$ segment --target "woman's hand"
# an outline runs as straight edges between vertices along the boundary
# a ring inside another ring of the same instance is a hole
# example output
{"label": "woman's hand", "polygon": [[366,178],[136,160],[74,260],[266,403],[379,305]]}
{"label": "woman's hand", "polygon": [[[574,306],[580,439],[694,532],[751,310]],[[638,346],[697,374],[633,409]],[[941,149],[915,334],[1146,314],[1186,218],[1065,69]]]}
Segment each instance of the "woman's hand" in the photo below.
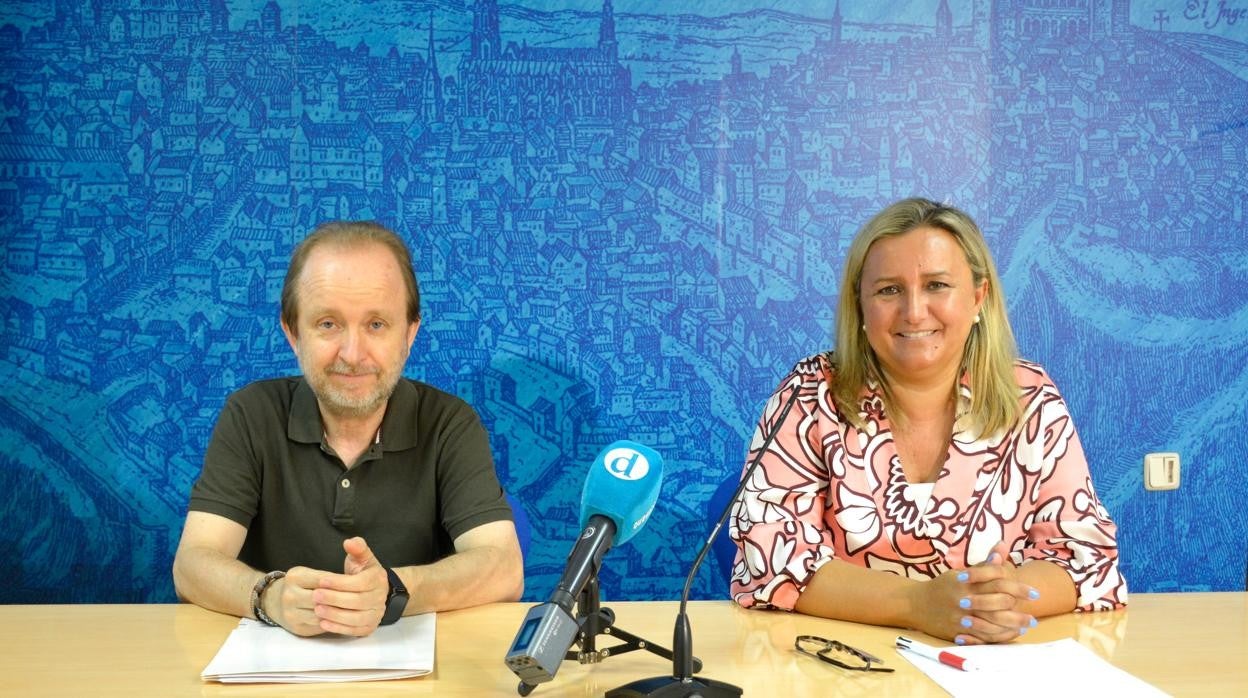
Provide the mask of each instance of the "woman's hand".
{"label": "woman's hand", "polygon": [[1038,623],[1036,618],[1024,609],[1024,605],[1039,598],[1039,591],[1019,579],[1017,567],[1013,564],[1003,543],[999,543],[993,547],[988,560],[958,573],[960,579],[965,578],[966,595],[959,601],[959,607],[966,610],[966,616],[959,621],[964,630],[953,638],[959,644],[977,644],[1006,642],[1024,634]]}
{"label": "woman's hand", "polygon": [[983,644],[1007,642],[1023,634],[1036,624],[1036,619],[1021,608],[1023,602],[1038,598],[1038,592],[1017,578],[1016,569],[1010,560],[1002,543],[993,548],[988,561],[963,570],[951,570],[918,586],[914,605],[917,629],[933,636],[952,640],[959,644]]}

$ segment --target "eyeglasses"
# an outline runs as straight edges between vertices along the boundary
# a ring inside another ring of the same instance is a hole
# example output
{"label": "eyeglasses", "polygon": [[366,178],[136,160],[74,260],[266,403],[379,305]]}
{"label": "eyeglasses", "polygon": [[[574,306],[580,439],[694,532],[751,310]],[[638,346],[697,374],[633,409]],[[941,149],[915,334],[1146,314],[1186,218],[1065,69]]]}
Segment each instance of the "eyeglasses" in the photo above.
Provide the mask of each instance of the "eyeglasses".
{"label": "eyeglasses", "polygon": [[883,664],[882,660],[864,651],[836,641],[810,635],[798,635],[795,640],[795,649],[804,654],[847,670],[878,672],[894,672],[893,668],[872,665]]}

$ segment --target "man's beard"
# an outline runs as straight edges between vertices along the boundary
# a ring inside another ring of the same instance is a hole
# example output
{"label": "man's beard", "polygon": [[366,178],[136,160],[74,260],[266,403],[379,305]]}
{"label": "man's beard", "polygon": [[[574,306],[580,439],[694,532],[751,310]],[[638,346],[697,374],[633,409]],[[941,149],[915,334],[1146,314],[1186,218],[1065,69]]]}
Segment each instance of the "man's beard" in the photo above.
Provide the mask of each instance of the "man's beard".
{"label": "man's beard", "polygon": [[[399,376],[397,372],[391,374],[378,367],[368,368],[355,367],[339,361],[320,372],[310,372],[304,369],[304,375],[323,409],[335,416],[346,418],[359,418],[371,415],[385,404],[396,388]],[[359,375],[372,374],[377,376],[377,384],[370,392],[358,397],[340,391],[331,381],[331,374]]]}

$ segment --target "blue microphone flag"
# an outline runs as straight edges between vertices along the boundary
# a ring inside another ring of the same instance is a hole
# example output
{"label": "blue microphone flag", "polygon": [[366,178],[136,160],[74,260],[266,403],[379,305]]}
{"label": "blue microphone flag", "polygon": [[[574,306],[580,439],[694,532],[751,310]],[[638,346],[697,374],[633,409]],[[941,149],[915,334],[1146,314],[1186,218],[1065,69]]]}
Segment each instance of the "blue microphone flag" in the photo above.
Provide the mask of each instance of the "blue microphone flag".
{"label": "blue microphone flag", "polygon": [[627,440],[619,440],[606,447],[593,462],[585,482],[580,509],[580,525],[583,529],[593,515],[602,515],[612,520],[616,527],[613,545],[625,543],[642,528],[648,519],[657,501],[663,474],[663,460],[652,448]]}

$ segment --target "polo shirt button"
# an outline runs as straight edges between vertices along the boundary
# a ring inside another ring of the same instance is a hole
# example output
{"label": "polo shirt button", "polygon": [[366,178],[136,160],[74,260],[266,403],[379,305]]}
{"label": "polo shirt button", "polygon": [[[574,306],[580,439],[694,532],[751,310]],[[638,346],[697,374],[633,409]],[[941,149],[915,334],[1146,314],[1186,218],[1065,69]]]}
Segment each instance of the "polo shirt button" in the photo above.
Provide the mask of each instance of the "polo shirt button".
{"label": "polo shirt button", "polygon": [[349,479],[344,478],[341,482],[341,486],[345,489],[349,488],[351,484]]}

